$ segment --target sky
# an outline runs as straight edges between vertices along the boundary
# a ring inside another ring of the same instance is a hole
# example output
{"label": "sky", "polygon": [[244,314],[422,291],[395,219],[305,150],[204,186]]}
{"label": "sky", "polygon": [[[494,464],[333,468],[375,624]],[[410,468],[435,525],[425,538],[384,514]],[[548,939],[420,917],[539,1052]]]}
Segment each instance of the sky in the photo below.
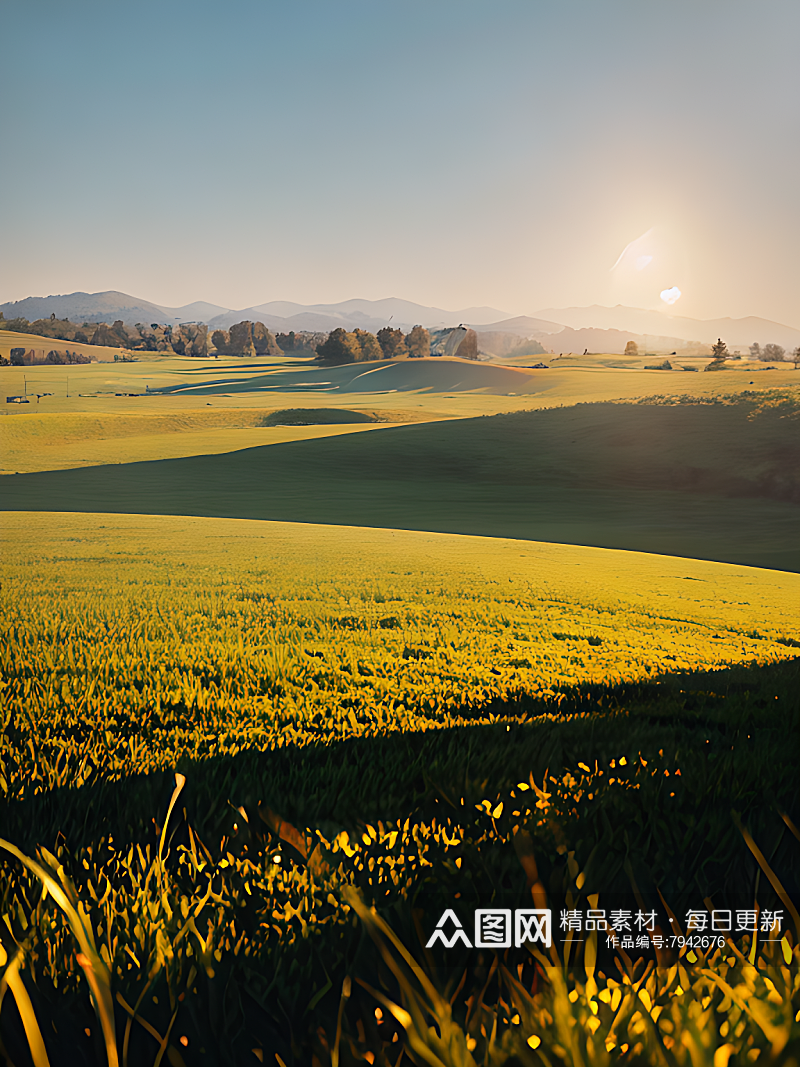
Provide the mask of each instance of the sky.
{"label": "sky", "polygon": [[0,303],[29,296],[114,289],[172,307],[203,299],[236,310],[275,299],[311,303],[394,296],[453,310],[486,305],[519,315],[550,307],[626,304],[700,318],[757,315],[800,327],[800,90],[796,61],[800,5],[792,0],[336,0],[3,0],[0,84]]}

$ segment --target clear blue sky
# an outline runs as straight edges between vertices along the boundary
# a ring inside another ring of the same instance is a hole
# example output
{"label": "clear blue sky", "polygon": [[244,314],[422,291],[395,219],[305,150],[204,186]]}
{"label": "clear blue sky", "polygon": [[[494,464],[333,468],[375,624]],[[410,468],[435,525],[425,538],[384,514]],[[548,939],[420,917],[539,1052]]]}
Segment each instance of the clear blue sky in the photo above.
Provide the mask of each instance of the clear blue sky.
{"label": "clear blue sky", "polygon": [[[310,302],[395,296],[454,309],[486,304],[517,314],[573,304],[614,303],[660,306],[659,289],[676,284],[684,295],[673,311],[700,317],[757,314],[800,326],[800,84],[797,61],[800,3],[785,0],[306,0],[4,0],[0,14],[3,44],[0,68],[0,302],[32,295],[116,289],[174,307],[200,298],[237,309],[276,298]],[[630,258],[610,270],[625,247],[647,232],[645,270]]]}

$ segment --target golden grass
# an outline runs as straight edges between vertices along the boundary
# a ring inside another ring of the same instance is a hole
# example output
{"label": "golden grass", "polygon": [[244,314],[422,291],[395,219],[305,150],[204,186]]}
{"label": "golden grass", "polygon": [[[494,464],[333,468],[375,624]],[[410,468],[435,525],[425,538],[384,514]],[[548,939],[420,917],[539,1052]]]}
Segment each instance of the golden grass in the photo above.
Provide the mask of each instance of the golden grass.
{"label": "golden grass", "polygon": [[[800,376],[787,367],[767,374],[757,367],[750,373],[685,374],[614,368],[615,356],[581,357],[582,366],[562,366],[558,360],[549,371],[536,372],[536,392],[518,396],[491,394],[479,391],[370,393],[293,391],[289,386],[277,393],[247,392],[200,397],[187,395],[126,397],[113,394],[175,385],[262,376],[270,366],[276,375],[298,369],[301,360],[266,356],[262,362],[230,359],[210,361],[140,353],[138,363],[0,368],[0,399],[23,391],[23,377],[28,379],[28,392],[55,394],[23,406],[0,405],[0,468],[23,473],[72,467],[218,453],[260,444],[353,432],[360,427],[314,427],[285,430],[227,436],[222,430],[248,430],[265,412],[287,407],[343,407],[374,411],[391,422],[433,421],[654,395],[684,395],[705,398],[748,390],[759,392],[778,387],[800,390]],[[0,354],[6,354],[4,347],[30,336],[0,331]],[[72,345],[85,349],[97,358],[111,361],[115,350]]]}
{"label": "golden grass", "polygon": [[[22,737],[7,754],[17,783],[4,782],[9,793],[37,792],[68,780],[80,784],[79,762],[62,766],[64,752],[47,741],[90,713],[96,720],[90,760],[106,778],[175,765],[175,760],[285,744],[461,725],[464,705],[479,706],[523,692],[549,697],[557,687],[643,679],[665,672],[785,658],[795,654],[782,640],[799,638],[800,575],[628,552],[476,537],[240,520],[147,516],[8,513],[4,521],[6,669],[15,680],[4,694],[10,710],[40,738],[34,763]],[[118,726],[158,709],[195,708],[191,723],[165,725],[152,744],[126,740]]]}
{"label": "golden grass", "polygon": [[[92,413],[58,414],[36,411],[23,418],[0,420],[1,465],[4,471],[22,473],[223,453],[245,448],[370,430],[384,424],[355,424],[263,427],[258,424],[272,409],[225,409],[137,414]],[[396,421],[414,421],[413,414],[391,413]]]}

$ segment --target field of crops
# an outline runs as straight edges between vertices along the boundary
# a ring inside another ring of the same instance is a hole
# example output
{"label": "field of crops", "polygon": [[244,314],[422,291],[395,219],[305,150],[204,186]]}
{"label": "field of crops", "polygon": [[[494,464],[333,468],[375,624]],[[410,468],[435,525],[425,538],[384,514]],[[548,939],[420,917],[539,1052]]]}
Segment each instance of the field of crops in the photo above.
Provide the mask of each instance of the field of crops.
{"label": "field of crops", "polygon": [[[13,1064],[36,1063],[37,1039],[53,1064],[342,1063],[537,1064],[789,1062],[798,1059],[800,991],[796,755],[787,741],[797,737],[800,576],[682,559],[510,540],[218,519],[62,514],[8,514],[5,523],[1,837],[14,847],[0,869],[3,1055]],[[424,948],[442,910],[526,906],[670,908],[683,935],[686,908],[745,907],[784,912],[780,934],[731,936],[720,946],[615,953],[600,938],[559,935],[550,954]]]}

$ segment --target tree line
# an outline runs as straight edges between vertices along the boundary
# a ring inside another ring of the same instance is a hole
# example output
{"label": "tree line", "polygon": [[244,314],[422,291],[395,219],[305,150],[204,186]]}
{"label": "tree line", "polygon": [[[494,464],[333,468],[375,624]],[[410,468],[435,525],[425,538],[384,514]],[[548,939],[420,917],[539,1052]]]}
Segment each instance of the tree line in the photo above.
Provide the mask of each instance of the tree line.
{"label": "tree line", "polygon": [[402,330],[384,327],[375,334],[358,328],[349,333],[343,328],[337,328],[330,332],[326,340],[315,347],[320,360],[326,363],[342,364],[383,360],[392,360],[428,357],[431,351],[431,341],[429,331],[418,324],[405,336]]}
{"label": "tree line", "polygon": [[185,323],[174,325],[136,323],[133,327],[118,319],[113,323],[75,323],[55,316],[30,322],[24,318],[5,320],[0,311],[0,329],[78,343],[108,347],[119,347],[134,351],[195,356],[221,355],[250,357],[288,353],[314,353],[322,363],[341,364],[386,360],[421,359],[433,354],[478,360],[478,340],[475,331],[465,327],[431,331],[417,324],[407,333],[387,325],[375,334],[358,328],[348,331],[341,327],[328,332],[292,331],[275,335],[262,323],[245,320],[225,329],[211,330],[203,323]]}

